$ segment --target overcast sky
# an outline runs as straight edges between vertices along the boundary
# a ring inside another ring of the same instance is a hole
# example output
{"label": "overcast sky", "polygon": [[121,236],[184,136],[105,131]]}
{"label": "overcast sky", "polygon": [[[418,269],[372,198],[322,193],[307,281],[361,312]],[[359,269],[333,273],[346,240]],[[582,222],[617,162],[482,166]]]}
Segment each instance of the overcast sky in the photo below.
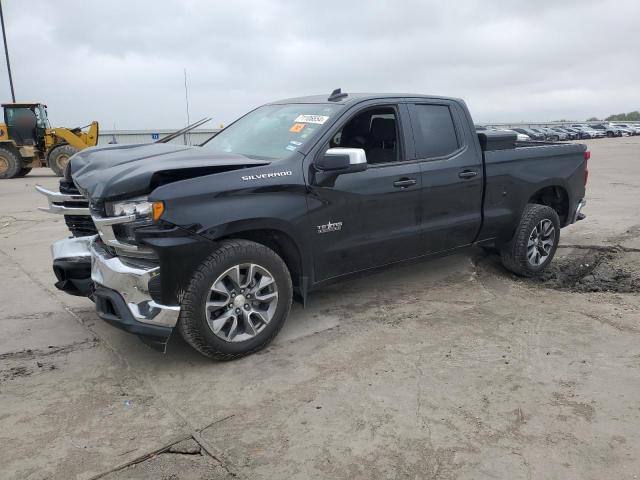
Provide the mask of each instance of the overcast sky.
{"label": "overcast sky", "polygon": [[[578,119],[640,109],[640,0],[616,0],[406,1],[323,1],[305,2],[299,0],[213,1],[178,0],[126,1],[3,0],[3,4],[17,100],[46,102],[54,125],[71,127],[99,120],[103,129],[172,128],[186,124],[183,68],[187,68],[191,120],[210,115],[216,124],[227,123],[254,106],[276,99],[309,94],[328,93],[337,86],[348,92],[409,92],[462,97],[467,101],[476,122]],[[11,100],[5,68],[1,76],[2,100]]]}

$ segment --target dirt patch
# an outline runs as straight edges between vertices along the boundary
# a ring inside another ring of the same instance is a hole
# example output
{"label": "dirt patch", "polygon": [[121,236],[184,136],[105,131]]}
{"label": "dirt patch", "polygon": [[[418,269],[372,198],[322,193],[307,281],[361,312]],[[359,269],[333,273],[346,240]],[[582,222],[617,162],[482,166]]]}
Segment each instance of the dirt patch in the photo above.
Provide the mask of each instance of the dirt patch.
{"label": "dirt patch", "polygon": [[33,359],[39,357],[70,353],[77,350],[96,347],[101,340],[97,337],[93,337],[93,339],[74,343],[68,345],[60,346],[51,345],[46,349],[25,349],[18,351],[0,354],[0,361],[11,360]]}
{"label": "dirt patch", "polygon": [[48,362],[36,362],[32,365],[18,366],[5,369],[0,369],[0,384],[7,381],[30,376],[35,373],[40,373],[55,370],[58,368],[55,364]]}
{"label": "dirt patch", "polygon": [[588,248],[559,249],[554,259],[549,266],[540,276],[529,279],[532,281],[554,289],[578,292],[603,292],[636,293],[640,292],[640,276],[638,266],[640,254],[636,252],[630,252],[619,247],[593,249]]}

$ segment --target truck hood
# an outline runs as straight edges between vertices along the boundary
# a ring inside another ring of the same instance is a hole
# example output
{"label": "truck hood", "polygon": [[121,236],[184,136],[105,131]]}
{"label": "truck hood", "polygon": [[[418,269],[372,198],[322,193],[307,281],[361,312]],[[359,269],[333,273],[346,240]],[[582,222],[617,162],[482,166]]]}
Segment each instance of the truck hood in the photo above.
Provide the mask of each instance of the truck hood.
{"label": "truck hood", "polygon": [[169,144],[145,144],[141,145],[116,145],[88,148],[73,156],[70,162],[70,171],[73,181],[82,194],[93,201],[146,194],[160,185],[188,178],[256,166],[266,165],[270,162],[262,160],[253,160],[238,154],[209,152],[201,147],[194,147]]}

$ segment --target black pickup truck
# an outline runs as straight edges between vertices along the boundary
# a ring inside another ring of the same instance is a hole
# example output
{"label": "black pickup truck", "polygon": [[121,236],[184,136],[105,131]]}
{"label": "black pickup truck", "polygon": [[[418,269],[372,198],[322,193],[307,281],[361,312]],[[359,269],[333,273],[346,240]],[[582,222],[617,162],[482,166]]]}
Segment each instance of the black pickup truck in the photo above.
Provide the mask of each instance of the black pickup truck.
{"label": "black pickup truck", "polygon": [[332,94],[284,100],[264,105],[243,116],[201,146],[192,147],[168,144],[106,146],[87,149],[73,156],[57,193],[38,188],[49,200],[49,211],[63,214],[73,236],[52,244],[53,266],[59,288],[71,294],[88,296],[96,303],[97,316],[163,350],[176,325],[188,343],[204,355],[217,359],[231,359],[255,352],[272,340],[286,321],[293,298],[304,303],[310,291],[353,274],[393,264],[453,253],[474,244],[499,250],[504,266],[519,275],[533,275],[544,269],[554,257],[561,228],[582,219],[589,153],[583,144],[517,143],[515,133],[477,132],[464,101],[452,98],[395,94],[347,94],[336,90]]}

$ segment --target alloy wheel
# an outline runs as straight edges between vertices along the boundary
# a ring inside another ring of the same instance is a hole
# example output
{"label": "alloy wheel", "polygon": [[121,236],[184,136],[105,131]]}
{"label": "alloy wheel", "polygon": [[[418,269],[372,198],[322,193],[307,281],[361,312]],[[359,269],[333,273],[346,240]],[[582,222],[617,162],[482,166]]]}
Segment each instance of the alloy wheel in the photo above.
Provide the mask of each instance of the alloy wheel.
{"label": "alloy wheel", "polygon": [[228,342],[242,342],[252,339],[257,335],[267,326],[274,316],[278,302],[278,291],[275,277],[265,268],[252,262],[233,266],[221,274],[212,284],[209,295],[205,304],[205,317],[210,328],[216,336]]}
{"label": "alloy wheel", "polygon": [[539,266],[543,264],[550,255],[554,244],[556,235],[555,228],[551,220],[545,219],[537,224],[530,234],[527,246],[527,257],[530,264],[534,266]]}

